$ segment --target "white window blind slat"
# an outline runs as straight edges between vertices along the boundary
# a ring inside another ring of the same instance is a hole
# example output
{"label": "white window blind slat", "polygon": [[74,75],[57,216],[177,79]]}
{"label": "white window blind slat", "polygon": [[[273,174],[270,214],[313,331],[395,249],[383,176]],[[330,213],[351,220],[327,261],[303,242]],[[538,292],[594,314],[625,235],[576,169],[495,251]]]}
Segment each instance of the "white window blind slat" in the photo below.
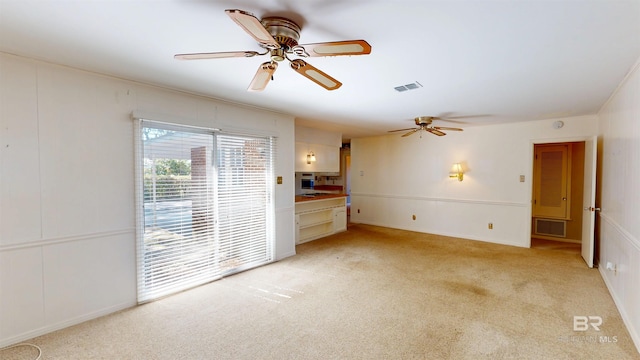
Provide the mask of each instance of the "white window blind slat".
{"label": "white window blind slat", "polygon": [[144,302],[214,280],[226,275],[270,262],[273,258],[274,225],[273,194],[273,163],[275,140],[270,137],[221,134],[210,131],[144,121],[139,126],[138,152],[139,176],[137,191],[140,204],[138,214],[138,302]]}

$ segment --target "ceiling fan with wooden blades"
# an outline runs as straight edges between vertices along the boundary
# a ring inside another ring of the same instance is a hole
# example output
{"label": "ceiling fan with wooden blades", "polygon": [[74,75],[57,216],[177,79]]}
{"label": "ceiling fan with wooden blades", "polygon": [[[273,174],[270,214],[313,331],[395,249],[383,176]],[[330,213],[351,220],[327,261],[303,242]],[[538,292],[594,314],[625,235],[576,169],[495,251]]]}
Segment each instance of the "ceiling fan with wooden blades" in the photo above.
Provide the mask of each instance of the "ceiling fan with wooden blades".
{"label": "ceiling fan with wooden blades", "polygon": [[[364,40],[351,40],[305,44],[298,44],[301,28],[293,21],[283,17],[270,16],[259,19],[250,13],[239,9],[226,9],[226,14],[238,25],[257,41],[263,52],[249,51],[216,52],[200,53],[178,54],[173,57],[181,60],[212,59],[269,55],[270,61],[261,64],[249,86],[248,91],[262,91],[272,79],[279,63],[287,59],[293,70],[324,88],[328,90],[338,89],[342,83],[300,58],[331,56],[354,55],[368,55],[371,51],[371,46]],[[292,55],[298,57],[291,59]]]}
{"label": "ceiling fan with wooden blades", "polygon": [[463,129],[451,127],[433,126],[432,125],[433,120],[446,120],[439,117],[427,116],[423,116],[414,118],[415,124],[419,127],[393,130],[389,131],[390,132],[409,131],[401,136],[406,137],[420,131],[425,131],[438,136],[444,136],[447,134],[442,131],[463,131]]}

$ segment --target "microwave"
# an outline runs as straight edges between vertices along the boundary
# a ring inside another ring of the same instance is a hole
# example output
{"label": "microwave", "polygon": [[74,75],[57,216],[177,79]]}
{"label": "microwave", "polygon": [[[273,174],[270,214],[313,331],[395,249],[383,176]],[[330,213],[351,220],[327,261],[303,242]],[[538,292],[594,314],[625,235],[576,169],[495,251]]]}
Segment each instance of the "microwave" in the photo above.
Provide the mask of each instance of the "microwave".
{"label": "microwave", "polygon": [[313,174],[305,173],[304,172],[301,176],[300,181],[300,188],[303,189],[313,189],[314,187],[314,178]]}
{"label": "microwave", "polygon": [[313,189],[314,187],[314,180],[312,179],[301,179],[301,189]]}

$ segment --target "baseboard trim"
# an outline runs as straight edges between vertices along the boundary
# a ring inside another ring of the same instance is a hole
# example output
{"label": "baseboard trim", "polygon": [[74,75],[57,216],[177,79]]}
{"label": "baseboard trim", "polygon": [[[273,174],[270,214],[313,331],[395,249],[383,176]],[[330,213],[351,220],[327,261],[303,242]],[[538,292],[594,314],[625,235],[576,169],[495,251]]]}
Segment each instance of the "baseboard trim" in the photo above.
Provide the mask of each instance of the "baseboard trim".
{"label": "baseboard trim", "polygon": [[640,354],[640,335],[637,330],[633,327],[633,323],[624,308],[622,302],[617,295],[613,290],[613,287],[606,275],[606,270],[604,266],[598,266],[598,270],[614,302],[633,341],[639,354]]}
{"label": "baseboard trim", "polygon": [[533,239],[537,239],[553,241],[569,243],[573,243],[582,244],[581,240],[576,239],[564,238],[550,236],[546,236],[538,234],[532,234],[531,237]]}
{"label": "baseboard trim", "polygon": [[296,255],[295,249],[294,251],[287,253],[283,254],[280,256],[276,257],[276,261],[279,261],[292,256]]}
{"label": "baseboard trim", "polygon": [[357,222],[355,221],[351,221],[352,224],[359,224],[376,226],[402,230],[416,232],[425,233],[442,236],[467,240],[479,241],[488,243],[511,246],[522,247],[526,248],[530,247],[528,242],[525,244],[520,244],[511,242],[501,241],[494,239],[490,239],[473,236],[462,234],[457,234],[453,233],[425,231],[416,229],[399,227],[394,225],[387,224],[374,222],[361,221]]}
{"label": "baseboard trim", "polygon": [[16,335],[4,339],[0,339],[0,349],[11,345],[43,335],[94,319],[136,306],[137,305],[135,299],[132,301],[122,303],[102,309],[86,314],[59,322],[51,324]]}

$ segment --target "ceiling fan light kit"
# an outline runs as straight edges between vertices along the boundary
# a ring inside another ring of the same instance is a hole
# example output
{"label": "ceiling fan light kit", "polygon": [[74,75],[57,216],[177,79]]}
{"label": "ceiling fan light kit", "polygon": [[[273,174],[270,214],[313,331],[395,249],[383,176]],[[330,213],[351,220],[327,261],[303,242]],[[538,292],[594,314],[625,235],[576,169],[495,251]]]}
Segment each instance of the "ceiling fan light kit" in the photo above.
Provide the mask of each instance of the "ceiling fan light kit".
{"label": "ceiling fan light kit", "polygon": [[249,87],[249,91],[260,91],[264,89],[270,81],[273,74],[277,68],[278,64],[274,62],[266,62],[261,65],[260,71],[256,72]]}
{"label": "ceiling fan light kit", "polygon": [[327,90],[334,90],[339,88],[342,83],[301,59],[292,59],[288,56],[309,57],[359,55],[368,55],[371,51],[371,46],[364,40],[351,40],[298,45],[301,30],[300,26],[289,19],[281,17],[266,17],[260,20],[249,12],[237,9],[224,10],[230,18],[246,32],[255,39],[262,48],[267,50],[263,53],[252,51],[222,52],[178,54],[173,57],[180,60],[217,59],[221,58],[261,56],[269,54],[271,61],[261,64],[248,88],[249,91],[262,91],[273,78],[278,62],[288,60],[292,69]]}

